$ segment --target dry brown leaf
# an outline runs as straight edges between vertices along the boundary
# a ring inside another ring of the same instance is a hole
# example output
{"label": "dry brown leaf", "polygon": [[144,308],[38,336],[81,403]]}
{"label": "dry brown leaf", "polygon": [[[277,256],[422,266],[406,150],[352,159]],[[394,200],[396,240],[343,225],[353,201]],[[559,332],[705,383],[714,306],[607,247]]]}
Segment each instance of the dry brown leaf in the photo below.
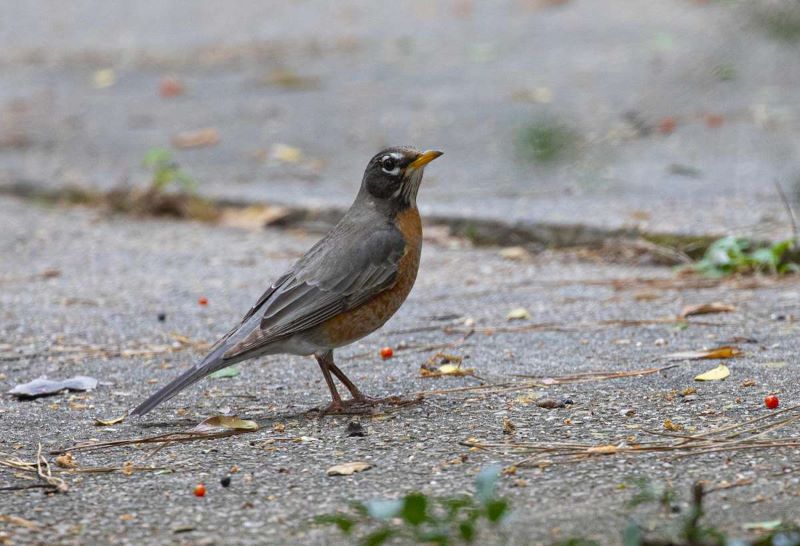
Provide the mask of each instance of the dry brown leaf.
{"label": "dry brown leaf", "polygon": [[174,136],[171,143],[177,148],[184,149],[216,145],[220,139],[218,131],[214,128],[204,128],[196,130],[181,132]]}
{"label": "dry brown leaf", "polygon": [[123,422],[126,418],[128,414],[124,414],[118,417],[110,419],[102,419],[96,418],[94,422],[94,426],[112,426]]}
{"label": "dry brown leaf", "polygon": [[663,358],[674,360],[718,359],[725,359],[732,358],[741,354],[743,352],[736,347],[730,346],[724,346],[711,349],[695,351],[688,351],[672,353],[664,356]]}
{"label": "dry brown leaf", "polygon": [[735,306],[721,302],[712,302],[708,303],[685,306],[677,317],[681,319],[696,315],[733,312],[736,311]]}
{"label": "dry brown leaf", "polygon": [[221,431],[226,430],[243,430],[254,431],[259,429],[258,423],[250,420],[243,420],[235,416],[230,416],[217,415],[206,418],[190,431],[204,433]]}
{"label": "dry brown leaf", "polygon": [[68,452],[61,455],[57,456],[55,460],[56,464],[60,467],[69,469],[77,467],[77,463],[71,453]]}
{"label": "dry brown leaf", "polygon": [[361,461],[354,461],[356,462],[345,463],[333,466],[327,469],[327,476],[338,476],[351,475],[355,473],[364,471],[372,467],[373,465],[369,463]]}

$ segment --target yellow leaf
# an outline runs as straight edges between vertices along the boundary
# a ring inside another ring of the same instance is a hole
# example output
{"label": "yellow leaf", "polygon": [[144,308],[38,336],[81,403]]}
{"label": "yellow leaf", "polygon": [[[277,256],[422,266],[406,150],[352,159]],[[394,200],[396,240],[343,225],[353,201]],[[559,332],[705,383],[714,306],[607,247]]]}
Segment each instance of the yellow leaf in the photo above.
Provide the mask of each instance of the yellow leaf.
{"label": "yellow leaf", "polygon": [[302,160],[303,156],[302,151],[298,148],[282,144],[276,144],[273,149],[273,153],[272,154],[274,158],[280,161],[288,163],[296,163]]}
{"label": "yellow leaf", "polygon": [[728,367],[724,365],[719,366],[696,376],[695,379],[697,381],[711,381],[722,380],[726,378],[730,375],[730,371]]}
{"label": "yellow leaf", "polygon": [[520,308],[513,309],[508,313],[506,317],[508,321],[517,320],[529,320],[531,317],[530,313],[524,308]]}
{"label": "yellow leaf", "polygon": [[128,415],[124,414],[123,415],[115,418],[109,419],[102,419],[96,418],[94,422],[95,426],[112,426],[123,422]]}
{"label": "yellow leaf", "polygon": [[665,430],[676,432],[681,431],[684,429],[683,425],[677,424],[673,422],[669,419],[665,419],[663,426]]}

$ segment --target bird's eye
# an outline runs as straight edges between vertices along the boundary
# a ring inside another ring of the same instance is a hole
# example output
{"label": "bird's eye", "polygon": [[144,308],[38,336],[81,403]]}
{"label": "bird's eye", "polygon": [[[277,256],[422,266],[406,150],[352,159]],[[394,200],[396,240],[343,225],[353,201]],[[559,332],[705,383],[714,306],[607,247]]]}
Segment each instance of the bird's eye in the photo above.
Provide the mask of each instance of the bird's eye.
{"label": "bird's eye", "polygon": [[395,174],[399,171],[396,170],[396,162],[394,158],[390,156],[386,156],[381,160],[381,165],[384,172],[391,174]]}

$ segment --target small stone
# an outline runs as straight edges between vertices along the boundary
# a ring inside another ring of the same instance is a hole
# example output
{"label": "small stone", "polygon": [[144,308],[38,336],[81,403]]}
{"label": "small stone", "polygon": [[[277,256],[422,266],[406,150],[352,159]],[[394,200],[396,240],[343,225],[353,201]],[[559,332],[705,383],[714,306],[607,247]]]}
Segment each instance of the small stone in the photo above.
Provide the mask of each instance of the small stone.
{"label": "small stone", "polygon": [[159,322],[165,322],[166,318],[166,313],[160,312],[162,313],[158,313],[157,318]]}
{"label": "small stone", "polygon": [[627,417],[635,416],[636,412],[637,411],[633,408],[622,408],[624,409],[620,410],[620,415]]}
{"label": "small stone", "polygon": [[346,437],[365,437],[367,434],[364,428],[359,422],[355,421],[350,421],[346,428]]}
{"label": "small stone", "polygon": [[220,482],[221,486],[226,488],[230,486],[231,482],[231,476],[228,475],[221,478]]}

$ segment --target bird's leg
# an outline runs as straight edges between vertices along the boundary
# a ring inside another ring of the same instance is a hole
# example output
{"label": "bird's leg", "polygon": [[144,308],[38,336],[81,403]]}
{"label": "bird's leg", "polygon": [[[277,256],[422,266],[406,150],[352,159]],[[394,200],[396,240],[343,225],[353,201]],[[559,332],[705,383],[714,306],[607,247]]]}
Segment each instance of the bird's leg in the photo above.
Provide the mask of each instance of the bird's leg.
{"label": "bird's leg", "polygon": [[334,364],[333,359],[330,360],[329,369],[349,391],[354,401],[361,403],[377,402],[381,400],[364,395],[350,379],[345,375],[343,371]]}
{"label": "bird's leg", "polygon": [[331,376],[331,365],[338,371],[338,370],[333,363],[333,355],[332,351],[328,351],[322,354],[316,354],[314,355],[319,365],[331,394],[332,400],[331,404],[326,408],[325,412],[338,412],[344,410],[344,405]]}

